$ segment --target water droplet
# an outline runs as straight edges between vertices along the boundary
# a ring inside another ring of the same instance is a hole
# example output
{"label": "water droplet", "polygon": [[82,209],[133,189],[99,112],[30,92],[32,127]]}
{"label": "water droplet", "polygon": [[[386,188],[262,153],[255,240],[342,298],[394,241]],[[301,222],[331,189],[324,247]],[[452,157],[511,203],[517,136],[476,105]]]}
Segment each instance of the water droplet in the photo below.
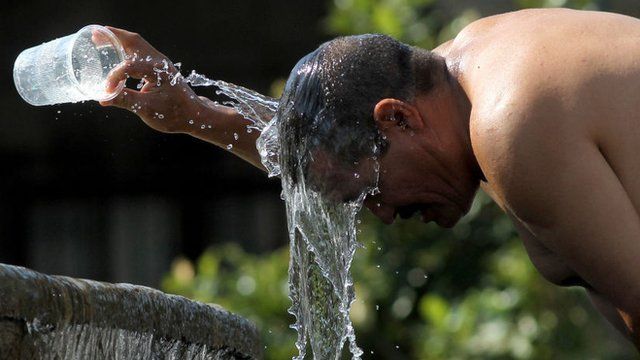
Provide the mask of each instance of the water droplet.
{"label": "water droplet", "polygon": [[360,178],[360,174],[358,173],[354,173],[354,178],[359,179]]}
{"label": "water droplet", "polygon": [[231,150],[233,147],[233,145],[231,144],[229,144],[226,146],[227,150]]}
{"label": "water droplet", "polygon": [[158,114],[158,118],[160,119],[164,119],[164,115],[162,114]]}
{"label": "water droplet", "polygon": [[57,113],[60,114],[61,114],[61,110],[58,110]]}
{"label": "water droplet", "polygon": [[233,136],[236,141],[239,139],[239,135],[238,134],[234,132]]}
{"label": "water droplet", "polygon": [[147,55],[145,59],[146,62],[148,62],[152,60],[152,57],[149,55]]}
{"label": "water droplet", "polygon": [[188,120],[189,125],[190,124],[194,124],[194,120]]}
{"label": "water droplet", "polygon": [[205,125],[201,125],[201,129],[205,129],[207,127]]}
{"label": "water droplet", "polygon": [[376,307],[376,311],[379,311],[379,305],[374,306]]}

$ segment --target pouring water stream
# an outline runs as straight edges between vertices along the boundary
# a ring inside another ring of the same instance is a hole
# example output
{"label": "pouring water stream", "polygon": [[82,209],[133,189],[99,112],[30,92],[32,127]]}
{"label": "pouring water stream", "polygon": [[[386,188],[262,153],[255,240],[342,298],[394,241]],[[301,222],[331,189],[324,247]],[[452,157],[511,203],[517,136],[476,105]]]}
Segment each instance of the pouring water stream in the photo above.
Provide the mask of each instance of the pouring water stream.
{"label": "pouring water stream", "polygon": [[232,107],[252,123],[247,130],[256,130],[262,132],[256,144],[263,164],[271,177],[280,175],[282,179],[282,197],[286,203],[290,245],[289,288],[292,305],[288,311],[296,317],[296,323],[290,326],[298,332],[296,344],[299,354],[294,359],[303,360],[310,348],[314,360],[340,360],[345,341],[349,341],[349,348],[353,359],[359,359],[363,351],[357,346],[353,327],[348,313],[355,296],[350,267],[356,250],[359,245],[356,238],[356,215],[361,208],[366,192],[353,201],[345,203],[330,202],[319,192],[307,187],[304,181],[295,183],[287,176],[281,176],[283,157],[295,156],[300,154],[288,154],[280,150],[279,138],[288,134],[278,134],[277,115],[279,100],[265,96],[246,88],[219,80],[212,80],[194,71],[185,78],[178,73],[172,79],[172,84],[181,80],[193,86],[215,86],[217,95],[225,95],[233,100],[224,104]]}

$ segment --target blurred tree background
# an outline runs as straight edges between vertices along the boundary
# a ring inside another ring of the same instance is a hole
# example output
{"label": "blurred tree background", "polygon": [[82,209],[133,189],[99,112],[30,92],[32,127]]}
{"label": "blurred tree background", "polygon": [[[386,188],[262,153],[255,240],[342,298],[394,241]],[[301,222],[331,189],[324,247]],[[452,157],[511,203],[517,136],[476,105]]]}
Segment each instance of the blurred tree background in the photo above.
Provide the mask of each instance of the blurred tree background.
{"label": "blurred tree background", "polygon": [[[555,287],[543,280],[531,264],[509,220],[484,194],[480,192],[469,214],[452,229],[441,229],[433,224],[425,225],[416,220],[401,220],[390,226],[385,226],[363,210],[359,239],[364,246],[357,252],[353,266],[357,298],[352,307],[352,317],[359,344],[365,352],[363,358],[384,359],[625,359],[637,357],[636,351],[595,312],[582,289]],[[163,290],[207,302],[214,302],[251,319],[262,329],[267,359],[287,359],[295,354],[295,332],[287,327],[295,321],[286,311],[290,304],[287,294],[288,247],[263,255],[249,254],[233,243],[208,249],[194,264],[185,258],[177,258],[163,282]],[[467,24],[486,14],[468,1],[450,1],[447,12],[433,0],[333,0],[329,6],[329,14],[322,25],[332,36],[373,32],[388,34],[408,44],[430,48],[450,39]],[[503,5],[511,9],[561,6],[582,9],[596,9],[623,12],[613,1],[576,0],[515,0]],[[274,96],[282,85],[281,80],[274,82]]]}

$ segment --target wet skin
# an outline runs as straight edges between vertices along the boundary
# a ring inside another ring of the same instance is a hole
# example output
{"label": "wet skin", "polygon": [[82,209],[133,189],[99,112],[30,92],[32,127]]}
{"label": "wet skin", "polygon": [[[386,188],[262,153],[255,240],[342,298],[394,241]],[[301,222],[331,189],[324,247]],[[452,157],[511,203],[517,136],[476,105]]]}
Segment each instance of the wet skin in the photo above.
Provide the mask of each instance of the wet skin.
{"label": "wet skin", "polygon": [[[380,159],[379,194],[367,197],[364,204],[385,223],[392,223],[396,217],[419,213],[426,222],[432,220],[443,226],[451,226],[468,210],[479,184],[514,222],[532,262],[546,279],[559,285],[579,285],[587,289],[597,309],[636,344],[640,346],[640,273],[636,270],[640,255],[640,134],[640,20],[615,14],[559,9],[544,9],[515,12],[481,19],[468,26],[453,40],[433,50],[445,60],[450,78],[428,94],[420,94],[410,103],[385,98],[378,103],[372,115],[389,142],[389,149]],[[188,134],[222,147],[229,143],[233,132],[242,133],[247,122],[230,108],[215,106],[206,99],[186,97],[167,86],[146,85],[131,97],[120,96],[109,103],[130,110],[133,101],[142,101],[145,113],[137,113],[150,126],[161,131]],[[332,173],[336,198],[348,198],[362,186],[354,178],[352,170],[339,171],[318,161],[318,173]],[[127,52],[138,51],[142,56],[164,57],[136,34],[117,30]],[[241,138],[242,142],[234,145],[234,153],[261,168],[255,145],[255,132]],[[130,75],[134,77],[155,76],[151,67],[131,63]],[[205,130],[191,128],[183,121],[189,117],[214,128]],[[156,108],[172,115],[161,122],[152,116]],[[125,76],[126,70],[113,78],[115,84]]]}
{"label": "wet skin", "polygon": [[435,50],[443,56],[472,106],[468,119],[469,136],[474,156],[486,179],[481,185],[512,220],[521,237],[532,262],[546,279],[561,286],[578,285],[587,290],[598,310],[640,347],[640,274],[637,270],[640,248],[640,166],[637,160],[640,141],[640,103],[637,96],[640,86],[640,21],[634,18],[608,13],[552,9],[515,12],[482,19],[465,28],[454,40]]}

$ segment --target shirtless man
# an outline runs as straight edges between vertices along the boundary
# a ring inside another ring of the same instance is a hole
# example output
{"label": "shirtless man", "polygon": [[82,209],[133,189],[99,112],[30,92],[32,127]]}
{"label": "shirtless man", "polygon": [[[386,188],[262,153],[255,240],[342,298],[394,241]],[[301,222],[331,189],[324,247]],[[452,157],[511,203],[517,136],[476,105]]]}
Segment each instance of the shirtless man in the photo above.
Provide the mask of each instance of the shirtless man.
{"label": "shirtless man", "polygon": [[[640,261],[640,97],[640,20],[610,13],[538,8],[479,19],[462,30],[454,39],[431,51],[409,50],[414,93],[407,96],[382,95],[371,104],[368,118],[387,141],[387,151],[380,156],[380,194],[366,198],[365,205],[385,223],[392,223],[398,214],[408,216],[418,210],[425,221],[434,221],[443,226],[452,226],[468,210],[478,186],[482,186],[514,222],[533,264],[546,279],[560,286],[584,286],[601,314],[640,347],[640,271],[635,267]],[[186,133],[219,146],[234,142],[233,153],[261,168],[254,144],[257,134],[242,131],[247,122],[230,108],[214,105],[206,98],[196,97],[187,85],[149,82],[139,91],[128,90],[110,102],[101,103],[129,109],[135,102],[143,107],[136,112],[150,127],[163,132]],[[165,57],[136,34],[113,28],[128,53],[153,56],[154,62],[129,62],[112,73],[113,87],[127,75],[137,78],[155,78],[152,65]],[[185,119],[194,119],[198,124],[213,125],[212,129],[190,126]],[[305,59],[293,71],[290,80],[305,70]],[[368,53],[375,58],[384,47],[373,45]],[[231,137],[234,132],[243,134],[237,142]],[[395,72],[393,65],[384,71]],[[165,114],[160,120],[155,113]]]}

